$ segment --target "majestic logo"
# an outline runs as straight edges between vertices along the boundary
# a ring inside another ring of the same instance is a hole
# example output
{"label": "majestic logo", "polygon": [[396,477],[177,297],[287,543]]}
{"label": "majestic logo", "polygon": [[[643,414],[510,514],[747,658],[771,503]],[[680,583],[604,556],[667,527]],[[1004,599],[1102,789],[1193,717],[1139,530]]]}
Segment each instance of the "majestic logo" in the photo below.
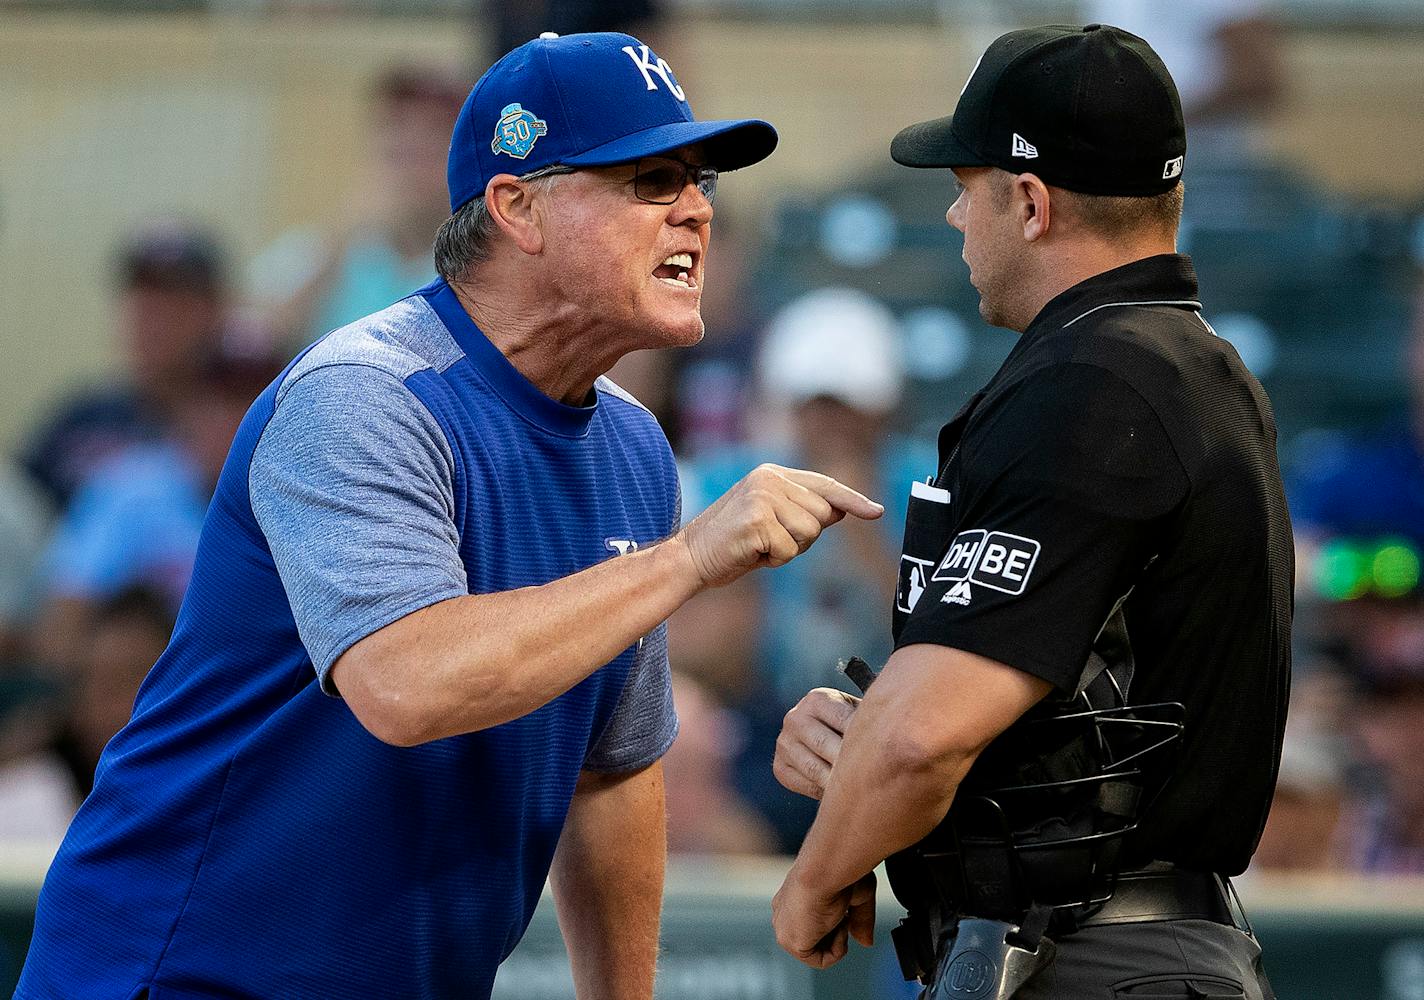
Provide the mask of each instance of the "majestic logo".
{"label": "majestic logo", "polygon": [[605,540],[605,547],[619,555],[625,555],[638,550],[638,542],[634,539],[609,538]]}
{"label": "majestic logo", "polygon": [[491,148],[494,155],[503,153],[522,160],[528,156],[538,138],[548,133],[547,123],[521,107],[518,102],[505,106],[495,127]]}
{"label": "majestic logo", "polygon": [[967,580],[961,580],[952,587],[941,599],[941,603],[963,605],[969,605],[972,599],[972,591]]}
{"label": "majestic logo", "polygon": [[663,58],[654,56],[647,45],[641,45],[636,49],[630,45],[622,48],[642,75],[650,92],[659,89],[652,77],[653,72],[657,74],[675,98],[680,101],[686,102],[685,93],[677,82],[670,66]]}
{"label": "majestic logo", "polygon": [[[989,532],[983,529],[971,529],[958,534],[932,577],[933,581],[966,582],[1016,596],[1023,593],[1040,551],[1040,543],[1036,540],[1003,532]],[[962,590],[955,588],[941,600],[949,601],[957,590],[968,604],[969,591],[966,585]]]}
{"label": "majestic logo", "polygon": [[901,555],[900,580],[896,598],[896,609],[907,614],[912,612],[926,588],[926,575],[933,564],[933,560],[926,560],[907,555]]}
{"label": "majestic logo", "polygon": [[1162,179],[1170,179],[1178,177],[1182,174],[1183,168],[1184,157],[1180,156],[1166,161],[1163,172]]}
{"label": "majestic logo", "polygon": [[1039,155],[1035,146],[1015,132],[1012,136],[1012,146],[1011,155],[1015,157],[1021,157],[1030,159],[1035,158]]}

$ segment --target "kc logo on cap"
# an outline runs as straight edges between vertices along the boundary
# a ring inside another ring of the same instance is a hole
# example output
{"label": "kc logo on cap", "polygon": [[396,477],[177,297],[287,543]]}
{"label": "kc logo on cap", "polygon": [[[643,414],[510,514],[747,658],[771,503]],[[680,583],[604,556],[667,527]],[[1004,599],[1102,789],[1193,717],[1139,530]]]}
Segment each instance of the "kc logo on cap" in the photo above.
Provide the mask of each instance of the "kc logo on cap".
{"label": "kc logo on cap", "polygon": [[652,78],[652,73],[657,73],[672,94],[680,101],[686,101],[685,93],[677,82],[669,64],[663,58],[654,56],[647,45],[640,45],[636,50],[632,45],[622,46],[621,51],[627,54],[644,78],[648,90],[657,90],[657,85]]}

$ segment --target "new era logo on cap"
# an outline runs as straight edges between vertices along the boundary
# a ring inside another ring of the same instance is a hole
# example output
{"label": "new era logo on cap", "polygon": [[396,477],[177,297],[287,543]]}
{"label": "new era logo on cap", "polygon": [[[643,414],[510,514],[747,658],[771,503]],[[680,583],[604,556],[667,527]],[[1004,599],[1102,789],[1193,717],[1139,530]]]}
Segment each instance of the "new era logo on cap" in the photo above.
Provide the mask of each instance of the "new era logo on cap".
{"label": "new era logo on cap", "polygon": [[1035,158],[1039,155],[1037,148],[1022,137],[1021,135],[1014,133],[1012,137],[1012,150],[1011,155],[1017,157],[1030,158]]}

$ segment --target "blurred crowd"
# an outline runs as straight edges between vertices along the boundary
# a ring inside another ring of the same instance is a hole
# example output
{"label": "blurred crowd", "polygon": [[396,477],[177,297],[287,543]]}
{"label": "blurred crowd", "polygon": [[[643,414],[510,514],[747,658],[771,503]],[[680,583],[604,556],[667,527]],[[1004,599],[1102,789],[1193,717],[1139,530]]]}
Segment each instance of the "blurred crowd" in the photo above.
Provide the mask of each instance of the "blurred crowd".
{"label": "blurred crowd", "polygon": [[[297,351],[325,332],[392,302],[434,278],[430,239],[446,213],[444,154],[466,83],[409,66],[385,74],[372,89],[368,176],[341,232],[312,228],[283,233],[250,260],[232,260],[215,236],[182,220],[151,220],[113,251],[111,324],[116,370],[58,400],[0,461],[0,839],[57,840],[90,785],[102,746],[126,720],[138,685],[165,645],[179,609],[209,496],[244,409]],[[852,654],[874,663],[886,658],[905,494],[935,464],[934,428],[961,404],[913,375],[917,349],[902,308],[853,283],[802,289],[787,302],[758,292],[752,271],[767,252],[765,231],[719,214],[702,298],[707,338],[691,351],[630,356],[612,375],[659,415],[681,463],[685,517],[692,517],[753,466],[765,461],[818,469],[886,502],[882,521],[841,526],[795,563],[700,596],[674,617],[670,633],[681,734],[666,761],[672,849],[692,853],[750,854],[795,851],[816,807],[777,786],[769,765],[783,713],[811,686],[845,686],[834,665]],[[1424,279],[1412,328],[1397,331],[1411,405],[1376,428],[1302,432],[1283,453],[1298,544],[1296,676],[1276,803],[1256,864],[1264,868],[1424,872],[1424,644]],[[1203,162],[1225,150],[1249,158],[1253,120],[1281,97],[1272,23],[1249,3],[1172,4],[1176,50],[1162,53],[1177,72]],[[1152,35],[1139,4],[1102,0],[1088,15]],[[627,3],[627,17],[651,24],[652,4]],[[501,24],[516,43],[537,28]],[[569,19],[561,29],[604,27]],[[571,13],[552,3],[545,18]]]}

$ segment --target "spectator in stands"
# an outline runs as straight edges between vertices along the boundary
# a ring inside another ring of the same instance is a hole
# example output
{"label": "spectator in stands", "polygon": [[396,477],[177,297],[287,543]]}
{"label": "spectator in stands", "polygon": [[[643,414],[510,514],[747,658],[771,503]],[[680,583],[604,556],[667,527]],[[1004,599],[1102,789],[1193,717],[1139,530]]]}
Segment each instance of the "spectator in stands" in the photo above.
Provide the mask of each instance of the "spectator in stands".
{"label": "spectator in stands", "polygon": [[75,805],[92,789],[95,769],[104,746],[130,718],[139,686],[168,643],[175,619],[167,596],[138,585],[110,597],[97,607],[82,647],[76,681],[55,748],[70,770],[76,793]]}
{"label": "spectator in stands", "polygon": [[1417,596],[1393,601],[1365,600],[1352,618],[1351,648],[1354,671],[1361,688],[1359,707],[1348,714],[1360,766],[1339,829],[1341,855],[1349,868],[1365,872],[1424,874],[1424,782],[1420,781],[1419,762],[1424,759],[1424,602]]}
{"label": "spectator in stands", "polygon": [[143,228],[125,245],[118,262],[118,299],[115,310],[123,370],[122,377],[90,388],[69,399],[30,438],[23,452],[23,466],[60,509],[68,505],[76,488],[104,459],[129,444],[160,438],[169,426],[175,408],[191,387],[195,372],[214,348],[222,325],[225,294],[220,254],[214,241],[204,233],[181,223],[162,223]]}
{"label": "spectator in stands", "polygon": [[1363,434],[1315,432],[1298,442],[1288,491],[1297,543],[1299,609],[1318,654],[1331,655],[1359,682],[1356,702],[1338,712],[1340,730],[1351,734],[1357,772],[1351,776],[1333,851],[1338,862],[1356,870],[1424,872],[1424,785],[1418,781],[1418,761],[1424,753],[1424,596],[1419,565],[1424,548],[1424,280],[1420,281],[1411,333],[1404,347],[1411,402],[1406,413]]}
{"label": "spectator in stands", "polygon": [[883,499],[889,509],[878,524],[848,526],[783,569],[702,596],[677,613],[669,623],[673,666],[692,675],[743,714],[749,734],[736,771],[740,790],[773,822],[782,850],[794,850],[814,814],[815,803],[781,790],[767,767],[783,713],[810,687],[838,684],[837,660],[856,654],[877,665],[891,652],[887,617],[897,579],[898,530],[910,481],[934,471],[935,457],[931,442],[910,443],[890,435],[890,422],[903,386],[900,331],[894,315],[873,297],[844,287],[812,291],[773,316],[756,365],[764,408],[752,444],[712,451],[683,463],[684,517],[691,518],[749,470],[764,460],[794,466],[806,462],[845,483]]}
{"label": "spectator in stands", "polygon": [[26,635],[37,598],[35,583],[36,568],[50,527],[51,511],[39,491],[21,471],[12,467],[8,461],[0,458],[0,678],[9,673],[8,667],[24,657],[27,645]]}
{"label": "spectator in stands", "polygon": [[57,845],[73,816],[78,800],[65,762],[51,749],[54,736],[63,719],[62,691],[56,684],[31,673],[10,672],[0,677],[0,845],[19,841]]}
{"label": "spectator in stands", "polygon": [[62,765],[43,751],[58,721],[60,689],[29,664],[29,631],[35,603],[35,571],[49,526],[50,513],[38,490],[23,473],[0,458],[0,840],[57,841],[70,820],[73,805]]}
{"label": "spectator in stands", "polygon": [[400,67],[383,74],[374,86],[371,101],[370,149],[367,158],[370,173],[354,196],[346,229],[328,234],[308,227],[284,233],[248,266],[248,293],[283,338],[298,348],[337,328],[395,302],[433,280],[432,247],[436,231],[449,214],[445,169],[452,125],[470,88],[463,83],[432,69]]}
{"label": "spectator in stands", "polygon": [[1316,871],[1338,868],[1343,862],[1338,849],[1346,785],[1346,748],[1343,737],[1356,710],[1346,678],[1324,661],[1309,661],[1295,665],[1291,696],[1279,775],[1266,827],[1251,863],[1253,869]]}
{"label": "spectator in stands", "polygon": [[172,629],[173,617],[163,596],[137,587],[110,598],[96,608],[81,644],[78,667],[68,688],[34,675],[12,677],[0,686],[0,840],[57,843],[92,784],[97,761],[105,744],[128,721],[139,685],[164,648]]}
{"label": "spectator in stands", "polygon": [[191,376],[185,395],[173,403],[170,432],[158,440],[135,443],[113,454],[78,485],[72,504],[59,523],[41,563],[41,587],[44,598],[35,644],[41,661],[66,676],[79,666],[94,617],[106,601],[136,586],[158,595],[174,614],[186,588],[207,506],[233,435],[248,406],[281,366],[273,357],[218,354]]}
{"label": "spectator in stands", "polygon": [[674,673],[673,695],[679,718],[678,738],[663,759],[666,782],[669,850],[674,853],[747,855],[771,853],[777,845],[773,832],[757,812],[743,800],[733,784],[732,764],[746,739],[745,726],[737,714],[724,707],[694,679]]}

